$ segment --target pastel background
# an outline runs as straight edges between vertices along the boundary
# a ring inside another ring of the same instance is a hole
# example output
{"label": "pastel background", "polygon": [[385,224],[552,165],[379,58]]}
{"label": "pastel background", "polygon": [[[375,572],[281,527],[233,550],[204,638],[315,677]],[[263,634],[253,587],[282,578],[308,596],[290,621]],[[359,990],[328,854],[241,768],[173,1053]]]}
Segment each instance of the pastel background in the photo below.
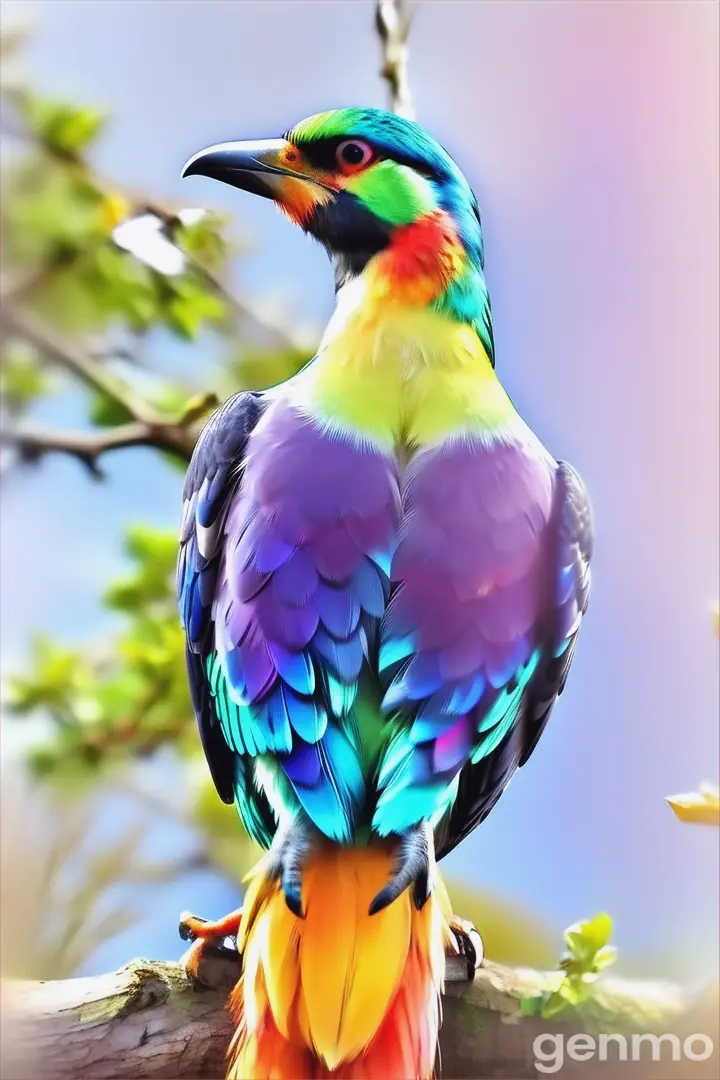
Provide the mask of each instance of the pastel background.
{"label": "pastel background", "polygon": [[[678,824],[664,797],[718,777],[718,651],[708,609],[718,594],[718,291],[718,7],[712,0],[417,4],[411,40],[410,77],[418,119],[455,155],[477,192],[483,215],[500,375],[522,413],[556,456],[574,463],[590,488],[596,513],[595,589],[568,688],[529,767],[519,773],[487,823],[447,860],[456,875],[532,906],[555,930],[604,908],[615,916],[615,941],[637,970],[654,972],[661,955],[665,974],[701,978],[717,970],[718,848],[715,830]],[[38,89],[107,106],[115,117],[94,162],[123,181],[201,206],[204,201],[230,209],[259,249],[237,267],[237,283],[293,322],[320,328],[332,309],[332,280],[326,257],[264,203],[197,178],[180,181],[180,166],[199,147],[229,138],[274,136],[308,113],[340,105],[385,103],[370,4],[363,2],[29,2],[5,2],[3,19],[31,18],[37,28],[24,65]],[[145,450],[108,458],[106,485],[90,485],[76,462],[52,457],[37,470],[10,473],[2,482],[2,671],[22,665],[29,636],[39,629],[70,642],[91,641],[106,631],[97,593],[121,565],[120,529],[129,516],[171,528],[178,520],[180,478]],[[217,916],[236,900],[213,875],[195,874],[154,895],[145,919],[94,954],[87,972],[114,966],[134,955],[177,956],[176,918],[182,907]],[[77,401],[54,398],[43,418],[59,425],[79,422]],[[21,748],[17,728],[5,723],[3,776],[11,775]],[[152,843],[159,854],[183,845],[182,832],[158,822]],[[108,831],[117,828],[126,809],[112,803],[106,814]],[[164,352],[163,365],[187,365],[187,351]],[[203,386],[202,361],[194,352],[194,380]],[[159,762],[155,783],[167,779]]]}

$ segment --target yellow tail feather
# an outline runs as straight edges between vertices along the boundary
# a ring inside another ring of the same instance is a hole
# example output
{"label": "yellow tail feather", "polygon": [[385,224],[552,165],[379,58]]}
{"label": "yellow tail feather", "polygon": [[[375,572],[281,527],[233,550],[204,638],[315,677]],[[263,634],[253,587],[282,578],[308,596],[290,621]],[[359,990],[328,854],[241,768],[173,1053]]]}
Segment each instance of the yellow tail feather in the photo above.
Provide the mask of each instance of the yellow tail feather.
{"label": "yellow tail feather", "polygon": [[325,843],[309,857],[303,873],[303,920],[289,912],[280,885],[268,878],[264,861],[255,869],[247,892],[238,946],[243,955],[243,974],[232,995],[230,1004],[238,1027],[230,1049],[228,1080],[300,1080],[325,1077],[351,1078],[355,1080],[395,1080],[406,1075],[426,1080],[433,1076],[439,1020],[439,996],[442,988],[445,948],[450,939],[450,906],[445,888],[437,878],[431,898],[420,913],[414,907],[408,890],[387,908],[372,917],[367,913],[372,900],[393,875],[393,844],[380,841],[367,848],[348,849]]}

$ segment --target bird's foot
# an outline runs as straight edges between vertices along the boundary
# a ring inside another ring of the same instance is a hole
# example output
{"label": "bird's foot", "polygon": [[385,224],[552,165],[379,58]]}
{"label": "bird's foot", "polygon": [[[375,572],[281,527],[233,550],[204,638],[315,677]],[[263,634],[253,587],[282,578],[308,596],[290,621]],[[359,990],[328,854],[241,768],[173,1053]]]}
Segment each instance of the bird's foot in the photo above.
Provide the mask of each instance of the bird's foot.
{"label": "bird's foot", "polygon": [[412,899],[417,909],[421,910],[429,898],[431,889],[431,879],[435,864],[432,833],[426,824],[420,823],[406,831],[400,838],[400,847],[397,855],[392,880],[375,897],[370,906],[369,913],[373,915],[383,910],[402,894],[406,888],[412,886]]}
{"label": "bird's foot", "polygon": [[280,881],[286,903],[291,912],[299,918],[304,918],[302,903],[302,876],[305,861],[316,839],[319,834],[308,818],[300,812],[293,820],[290,825],[277,833],[268,856],[267,872],[271,879]]}
{"label": "bird's foot", "polygon": [[219,920],[213,922],[183,911],[180,917],[179,933],[182,940],[191,942],[190,947],[184,955],[181,962],[190,976],[196,980],[199,980],[199,966],[202,959],[209,956],[237,958],[237,951],[224,945],[225,938],[237,938],[242,916],[242,909],[238,909]]}
{"label": "bird's foot", "polygon": [[455,938],[460,955],[466,959],[468,980],[472,980],[477,969],[482,965],[484,957],[484,949],[482,940],[476,928],[470,921],[462,919],[454,915],[450,923],[450,928]]}

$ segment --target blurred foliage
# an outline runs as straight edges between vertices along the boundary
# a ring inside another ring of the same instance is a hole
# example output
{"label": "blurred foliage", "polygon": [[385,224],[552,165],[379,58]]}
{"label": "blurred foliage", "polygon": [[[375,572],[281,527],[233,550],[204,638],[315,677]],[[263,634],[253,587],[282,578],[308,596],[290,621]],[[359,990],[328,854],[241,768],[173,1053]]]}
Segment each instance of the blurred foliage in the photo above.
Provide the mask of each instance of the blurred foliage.
{"label": "blurred foliage", "polygon": [[0,891],[0,976],[32,979],[66,978],[75,972],[96,947],[125,930],[138,916],[127,903],[98,905],[98,896],[105,896],[109,888],[127,882],[133,874],[133,864],[145,831],[139,826],[130,827],[119,839],[93,844],[88,825],[94,813],[92,800],[60,800],[52,790],[31,791],[16,777],[3,785],[0,821],[1,860]]}
{"label": "blurred foliage", "polygon": [[506,896],[480,890],[447,874],[446,883],[452,900],[454,911],[474,924],[481,934],[485,955],[494,961],[544,969],[552,967],[555,961],[554,935],[551,928],[538,916],[523,905],[512,900]]}
{"label": "blurred foliage", "polygon": [[25,716],[41,709],[54,723],[55,738],[32,750],[31,763],[36,773],[74,781],[90,772],[93,777],[129,755],[146,754],[168,741],[179,755],[193,755],[198,750],[186,684],[184,648],[172,584],[177,544],[174,535],[135,525],[127,532],[126,549],[131,568],[126,577],[115,581],[104,591],[103,604],[122,618],[123,631],[103,647],[103,656],[95,657],[86,650],[68,649],[40,637],[34,643],[31,670],[8,680],[8,703],[16,716]]}
{"label": "blurred foliage", "polygon": [[559,963],[560,973],[555,977],[550,976],[548,989],[542,996],[522,1000],[523,1015],[537,1015],[547,1018],[554,1017],[569,1007],[576,1007],[584,1003],[591,997],[593,985],[601,972],[614,963],[617,957],[617,950],[609,944],[613,928],[613,920],[608,914],[600,913],[590,919],[573,925],[564,932],[566,950]]}
{"label": "blurred foliage", "polygon": [[[223,285],[223,276],[238,247],[227,238],[225,216],[214,212],[188,214],[147,196],[127,192],[91,167],[90,156],[109,120],[103,111],[39,96],[19,81],[4,57],[0,87],[4,134],[10,147],[3,156],[1,209],[3,302],[12,323],[18,311],[39,316],[54,329],[75,337],[117,331],[134,338],[164,330],[184,340],[194,341],[203,330],[215,328],[226,337],[226,366],[220,370],[218,390],[226,394],[239,387],[269,385],[287,378],[307,359],[307,353],[283,340],[250,348],[237,346],[241,339],[233,301]],[[37,358],[17,357],[18,341],[4,336],[2,403],[10,408],[30,404],[43,388],[32,383]],[[117,226],[133,224],[133,245],[122,239]],[[161,266],[154,251],[159,233],[165,245]],[[16,48],[20,37],[2,36]],[[4,49],[11,59],[15,48]]]}
{"label": "blurred foliage", "polygon": [[[226,217],[213,211],[187,211],[144,193],[129,192],[93,168],[92,152],[110,122],[104,110],[40,96],[27,86],[16,66],[24,40],[22,33],[4,31],[0,39],[2,136],[0,402],[2,424],[31,427],[42,399],[70,391],[84,395],[88,430],[108,431],[148,412],[171,420],[191,411],[200,423],[207,410],[193,388],[161,375],[143,360],[142,339],[194,341],[213,330],[219,363],[200,373],[222,399],[236,389],[262,387],[288,378],[311,355],[280,327],[267,326],[228,292],[224,277],[241,248],[228,234]],[[5,711],[18,722],[42,717],[49,735],[29,740],[28,764],[46,794],[33,797],[39,823],[31,838],[25,827],[8,832],[3,845],[3,929],[18,926],[3,939],[3,974],[55,977],[71,973],[99,941],[120,931],[133,914],[126,909],[97,914],[109,887],[140,873],[130,857],[140,838],[136,832],[92,857],[82,851],[94,802],[109,788],[128,789],[153,817],[169,813],[197,838],[197,864],[212,867],[238,884],[259,854],[241,828],[236,813],[219,801],[204,763],[188,693],[182,640],[174,594],[175,530],[164,532],[137,524],[126,530],[127,574],[109,584],[100,602],[115,617],[118,633],[97,645],[74,649],[40,634],[32,643],[26,670],[6,680]],[[181,801],[167,803],[132,786],[137,763],[164,747],[188,774]],[[167,481],[179,487],[178,460],[157,449],[171,467]],[[144,867],[144,878],[166,879],[173,867]],[[75,866],[71,881],[58,888],[56,878],[68,860]],[[84,359],[82,379],[75,361],[77,344]],[[26,880],[33,897],[29,900],[17,883]],[[17,804],[3,818],[19,819]]]}
{"label": "blurred foliage", "polygon": [[42,363],[36,348],[26,341],[11,338],[5,341],[0,372],[0,398],[8,415],[14,417],[22,413],[35,401],[51,391],[52,381],[49,373]]}

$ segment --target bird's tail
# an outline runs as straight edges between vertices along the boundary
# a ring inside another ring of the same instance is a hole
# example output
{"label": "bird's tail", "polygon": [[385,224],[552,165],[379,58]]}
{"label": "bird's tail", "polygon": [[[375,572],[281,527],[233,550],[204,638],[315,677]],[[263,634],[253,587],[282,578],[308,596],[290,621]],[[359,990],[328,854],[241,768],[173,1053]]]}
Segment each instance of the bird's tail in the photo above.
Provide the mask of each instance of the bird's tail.
{"label": "bird's tail", "polygon": [[449,899],[438,877],[428,903],[418,912],[408,890],[381,912],[369,915],[371,901],[393,875],[393,846],[379,841],[366,848],[344,848],[328,844],[312,852],[303,870],[303,919],[290,913],[279,884],[269,876],[263,861],[255,870],[246,897],[238,946],[243,954],[243,973],[229,1000],[236,1028],[229,1052],[228,1080],[341,1080],[398,1080],[405,1077],[429,1080],[434,1074],[446,943],[451,942]]}

